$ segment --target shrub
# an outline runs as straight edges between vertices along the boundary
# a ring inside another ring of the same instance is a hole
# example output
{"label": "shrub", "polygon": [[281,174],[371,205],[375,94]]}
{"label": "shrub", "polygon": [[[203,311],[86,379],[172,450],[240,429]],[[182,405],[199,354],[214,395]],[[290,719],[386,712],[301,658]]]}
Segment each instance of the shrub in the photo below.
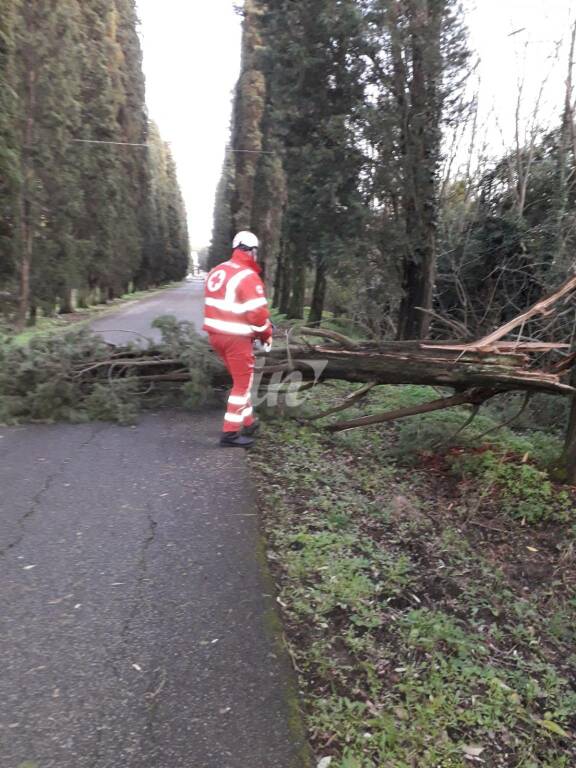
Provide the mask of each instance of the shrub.
{"label": "shrub", "polygon": [[518,457],[498,454],[490,449],[481,453],[467,454],[451,459],[452,470],[461,477],[472,477],[478,479],[497,495],[502,509],[506,513],[531,523],[541,522],[550,519],[569,519],[572,507],[571,500],[566,491],[557,491],[546,472],[531,464],[521,462]]}

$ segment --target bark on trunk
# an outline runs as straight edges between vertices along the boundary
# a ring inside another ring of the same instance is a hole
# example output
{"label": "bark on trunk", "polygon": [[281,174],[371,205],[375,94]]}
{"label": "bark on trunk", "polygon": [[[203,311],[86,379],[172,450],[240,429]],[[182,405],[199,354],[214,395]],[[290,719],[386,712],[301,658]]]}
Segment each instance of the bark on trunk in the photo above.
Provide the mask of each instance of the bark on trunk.
{"label": "bark on trunk", "polygon": [[284,248],[282,245],[280,252],[276,269],[273,293],[273,307],[280,308],[282,301],[282,295],[285,281],[284,258]]}
{"label": "bark on trunk", "polygon": [[69,314],[74,312],[73,293],[72,288],[66,288],[63,292],[60,303],[59,314]]}
{"label": "bark on trunk", "polygon": [[33,232],[32,223],[30,220],[30,202],[23,199],[21,207],[21,222],[20,226],[21,238],[20,286],[20,292],[18,314],[18,326],[21,330],[25,327],[29,311],[30,299],[30,277],[33,249]]}
{"label": "bark on trunk", "polygon": [[[302,373],[304,379],[310,379],[318,375],[321,380],[336,379],[354,382],[374,382],[378,384],[417,384],[464,389],[479,388],[496,389],[503,392],[518,390],[546,392],[567,395],[571,394],[572,388],[563,382],[558,375],[542,371],[526,370],[526,356],[511,354],[479,354],[474,352],[464,353],[457,350],[425,350],[398,342],[396,347],[392,342],[378,346],[363,346],[355,350],[335,349],[329,346],[303,347],[291,347],[290,352],[294,367]],[[277,344],[268,358],[270,366],[286,360],[286,350]],[[319,375],[317,366],[310,363],[326,363]]]}
{"label": "bark on trunk", "polygon": [[561,462],[561,470],[560,474],[565,481],[572,485],[576,484],[576,397],[573,397],[570,415]]}
{"label": "bark on trunk", "polygon": [[[394,11],[392,17],[392,51],[394,90],[400,117],[400,147],[403,165],[403,197],[406,244],[403,272],[403,297],[400,307],[398,326],[398,339],[415,339],[428,337],[432,310],[436,257],[436,226],[438,202],[437,198],[436,175],[440,152],[441,136],[439,126],[441,115],[441,105],[437,87],[442,59],[440,52],[441,26],[441,10],[433,5],[415,3],[411,10],[409,38],[401,38],[402,32],[394,26]],[[406,66],[404,56],[409,56],[412,62],[411,72]]]}
{"label": "bark on trunk", "polygon": [[292,290],[287,314],[289,319],[303,319],[304,315],[304,309],[306,281],[305,266],[298,261],[293,260],[291,268],[292,274]]}
{"label": "bark on trunk", "polygon": [[[21,329],[25,328],[30,304],[30,279],[33,254],[34,230],[32,196],[34,173],[32,154],[32,148],[34,137],[36,101],[36,71],[31,63],[27,76],[26,103],[26,119],[24,129],[22,159],[22,186],[20,196],[20,247],[21,251],[20,264],[20,290],[18,316],[18,325]],[[28,51],[27,56],[35,55]]]}
{"label": "bark on trunk", "polygon": [[397,339],[417,339],[424,338],[428,335],[431,316],[429,312],[423,312],[419,309],[430,310],[432,306],[434,273],[434,260],[433,251],[426,252],[419,248],[418,256],[414,251],[404,267],[403,286],[403,298],[400,306]]}
{"label": "bark on trunk", "polygon": [[320,259],[316,265],[315,279],[311,304],[308,320],[309,323],[320,323],[322,319],[324,308],[327,286],[327,269],[323,259]]}
{"label": "bark on trunk", "polygon": [[[576,395],[573,395],[571,403],[571,407],[569,420],[565,437],[564,449],[561,457],[557,473],[562,480],[571,484],[576,484]],[[573,368],[570,379],[571,386],[576,387],[576,368]]]}
{"label": "bark on trunk", "polygon": [[283,275],[279,306],[279,310],[281,314],[287,315],[289,310],[291,293],[292,281],[293,276],[288,265],[283,265]]}
{"label": "bark on trunk", "polygon": [[78,307],[84,309],[88,308],[90,305],[90,292],[87,288],[83,288],[78,290]]}

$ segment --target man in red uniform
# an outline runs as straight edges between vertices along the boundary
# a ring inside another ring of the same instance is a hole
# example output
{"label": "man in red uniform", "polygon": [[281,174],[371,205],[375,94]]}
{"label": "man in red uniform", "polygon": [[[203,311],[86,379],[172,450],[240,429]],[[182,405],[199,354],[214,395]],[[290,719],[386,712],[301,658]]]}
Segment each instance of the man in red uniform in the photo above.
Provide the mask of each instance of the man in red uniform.
{"label": "man in red uniform", "polygon": [[265,352],[270,351],[272,343],[272,326],[266,297],[258,263],[258,238],[250,232],[241,232],[234,238],[232,259],[215,267],[208,275],[205,288],[205,319],[203,329],[208,332],[211,346],[222,359],[233,379],[233,387],[230,394],[220,443],[224,446],[248,448],[253,442],[253,437],[259,425],[254,418],[251,402],[251,392],[255,362],[253,344],[255,340],[260,340]]}

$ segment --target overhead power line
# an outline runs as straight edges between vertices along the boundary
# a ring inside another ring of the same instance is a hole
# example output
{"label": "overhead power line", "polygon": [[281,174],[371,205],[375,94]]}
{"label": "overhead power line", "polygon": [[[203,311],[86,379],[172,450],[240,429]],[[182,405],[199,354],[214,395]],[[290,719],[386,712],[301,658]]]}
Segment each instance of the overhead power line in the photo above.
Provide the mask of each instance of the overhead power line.
{"label": "overhead power line", "polygon": [[[150,147],[150,143],[137,143],[113,141],[96,140],[76,139],[70,140],[75,143],[80,143],[102,145],[124,146],[141,147]],[[237,153],[268,154],[276,154],[273,151],[234,149],[227,146],[226,151]],[[173,142],[164,142],[170,144]]]}
{"label": "overhead power line", "polygon": [[230,147],[227,147],[226,150],[230,152],[237,153],[241,153],[264,154],[269,154],[271,155],[276,153],[271,151],[257,150],[250,150],[238,149],[234,149]]}
{"label": "overhead power line", "polygon": [[76,139],[72,139],[72,142],[77,143],[82,143],[104,145],[126,146],[143,147],[148,147],[151,146],[147,143],[138,143],[124,142],[110,141],[92,140]]}

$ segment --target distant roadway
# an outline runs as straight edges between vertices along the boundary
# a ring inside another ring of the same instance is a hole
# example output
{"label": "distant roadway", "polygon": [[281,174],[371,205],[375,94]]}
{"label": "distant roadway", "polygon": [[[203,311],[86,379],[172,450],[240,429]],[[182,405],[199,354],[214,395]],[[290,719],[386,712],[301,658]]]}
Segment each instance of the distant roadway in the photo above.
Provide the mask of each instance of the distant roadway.
{"label": "distant roadway", "polygon": [[147,339],[158,341],[161,336],[159,330],[152,328],[153,320],[162,315],[173,315],[179,320],[186,320],[194,323],[197,329],[201,329],[203,314],[203,300],[204,283],[202,279],[186,282],[175,288],[166,290],[147,298],[130,304],[94,321],[90,328],[110,343],[121,345],[131,341],[146,344]]}

